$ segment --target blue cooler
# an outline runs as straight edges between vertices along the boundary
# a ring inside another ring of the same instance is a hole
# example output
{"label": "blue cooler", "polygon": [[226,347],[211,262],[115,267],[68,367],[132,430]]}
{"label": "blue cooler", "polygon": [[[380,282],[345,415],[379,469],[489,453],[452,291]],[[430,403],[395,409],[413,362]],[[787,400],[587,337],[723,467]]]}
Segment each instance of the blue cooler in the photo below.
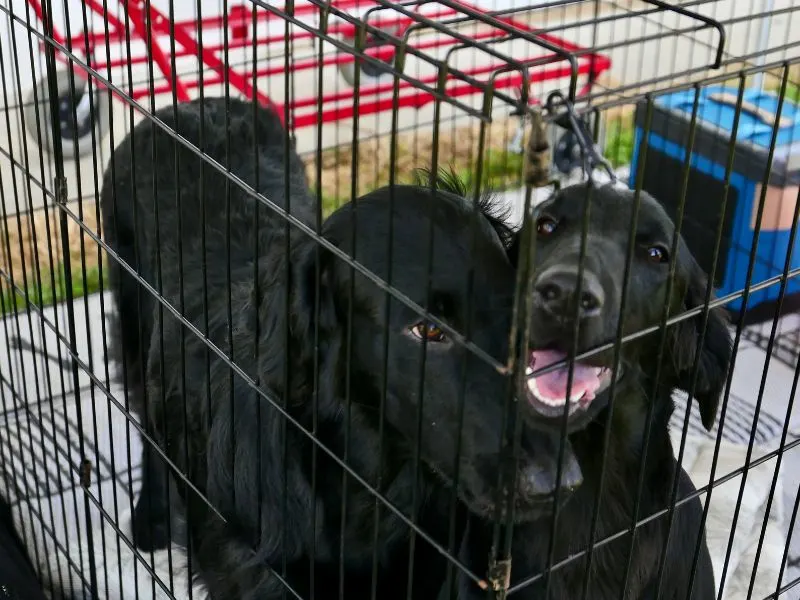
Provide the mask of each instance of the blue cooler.
{"label": "blue cooler", "polygon": [[[778,101],[776,94],[754,90],[745,91],[740,115],[726,213],[721,215],[725,174],[738,93],[737,89],[718,86],[701,89],[682,231],[687,244],[706,273],[711,273],[716,234],[722,218],[722,234],[714,281],[718,296],[723,296],[745,288],[749,258],[755,239],[755,224]],[[788,246],[800,181],[800,108],[787,99],[784,103],[766,198],[751,285],[782,274],[787,255],[791,252],[791,269],[800,267],[800,254]],[[642,188],[663,203],[672,218],[676,218],[681,192],[687,145],[696,91],[692,89],[659,97],[654,102]],[[781,285],[777,283],[762,290],[752,292],[748,302],[748,321],[772,318]],[[634,150],[632,160],[630,186],[634,186],[641,141],[646,123],[647,103],[643,100],[636,107]],[[785,307],[800,306],[800,276],[789,279]],[[739,298],[726,306],[737,314],[743,299]]]}

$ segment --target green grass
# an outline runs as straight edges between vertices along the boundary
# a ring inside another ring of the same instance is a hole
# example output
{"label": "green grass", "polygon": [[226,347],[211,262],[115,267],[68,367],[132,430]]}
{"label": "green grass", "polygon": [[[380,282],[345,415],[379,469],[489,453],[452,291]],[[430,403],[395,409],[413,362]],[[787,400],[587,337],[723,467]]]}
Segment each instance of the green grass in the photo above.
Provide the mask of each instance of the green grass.
{"label": "green grass", "polygon": [[[785,99],[786,100],[796,103],[800,103],[800,84],[796,83],[799,75],[800,77],[800,69],[794,71],[790,71],[789,78],[790,79],[787,83]],[[766,90],[775,93],[776,95],[780,94],[781,84],[782,86],[781,76],[765,77],[765,82],[764,86]]]}
{"label": "green grass", "polygon": [[[67,300],[66,275],[62,264],[55,271],[55,282],[51,281],[49,272],[42,272],[41,287],[29,278],[27,288],[22,291],[22,281],[15,281],[16,287],[12,288],[7,280],[2,280],[0,287],[0,314],[12,314],[16,311],[25,311],[29,303],[42,308]],[[101,289],[101,285],[99,267],[87,267],[85,280],[81,268],[72,270],[72,296],[77,298],[97,292]],[[104,270],[103,287],[107,286],[106,272]]]}
{"label": "green grass", "polygon": [[628,119],[618,118],[611,121],[608,126],[607,130],[606,143],[603,152],[604,157],[611,163],[614,168],[624,165],[630,164],[633,155],[634,145],[634,128],[632,119]]}
{"label": "green grass", "polygon": [[349,200],[345,198],[339,198],[323,194],[321,198],[322,214],[323,221],[326,218]]}
{"label": "green grass", "polygon": [[[481,189],[501,190],[508,187],[512,183],[517,183],[521,181],[523,165],[523,155],[505,151],[500,151],[488,149],[481,171]],[[464,169],[458,174],[468,190],[473,191],[476,185],[476,172]]]}
{"label": "green grass", "polygon": [[800,103],[800,84],[787,83],[786,99],[791,101],[795,103]]}

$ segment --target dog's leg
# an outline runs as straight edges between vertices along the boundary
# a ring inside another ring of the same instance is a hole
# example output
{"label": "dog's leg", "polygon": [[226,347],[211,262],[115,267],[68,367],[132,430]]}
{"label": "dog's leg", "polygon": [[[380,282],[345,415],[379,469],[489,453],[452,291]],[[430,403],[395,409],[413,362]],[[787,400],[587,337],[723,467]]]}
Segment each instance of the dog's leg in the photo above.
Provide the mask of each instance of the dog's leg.
{"label": "dog's leg", "polygon": [[[209,510],[204,502],[191,493],[187,503],[192,516],[187,520],[192,554],[195,560],[196,579],[204,585],[208,592],[210,600],[226,600],[234,598],[244,600],[274,600],[291,597],[278,577],[273,576],[272,568],[279,574],[285,565],[270,565],[258,559],[256,550],[241,539],[229,524],[224,522]],[[310,586],[308,580],[308,565],[287,561],[285,580],[300,597],[308,597]]]}
{"label": "dog's leg", "polygon": [[[667,561],[662,579],[659,600],[714,600],[716,597],[713,566],[705,539],[705,533],[702,527],[702,503],[698,497],[675,508],[673,525],[666,554]],[[678,478],[678,494],[676,500],[681,500],[695,493],[696,489],[688,474],[676,463],[675,468],[679,469]],[[642,595],[640,600],[656,600],[656,581],[652,580]],[[700,545],[694,577],[692,578],[693,561],[698,541]],[[692,590],[688,592],[690,579],[692,579]]]}
{"label": "dog's leg", "polygon": [[152,446],[152,442],[144,441],[144,447],[142,453],[142,484],[140,493],[132,515],[132,528],[135,544],[140,550],[153,551],[166,548],[170,542],[169,535],[169,524],[170,514],[167,487],[167,470],[162,458]]}
{"label": "dog's leg", "polygon": [[[135,545],[141,550],[152,551],[166,548],[169,543],[169,517],[167,468],[163,459],[154,447],[156,443],[149,420],[146,415],[147,404],[144,391],[144,375],[141,371],[142,360],[138,357],[139,337],[122,339],[128,343],[128,355],[129,375],[131,383],[129,396],[130,410],[138,416],[146,435],[142,440],[141,465],[142,478],[140,492],[132,514],[132,531]],[[134,339],[135,344],[130,344],[129,339]],[[131,313],[138,318],[137,313]],[[134,348],[135,354],[129,348]],[[139,335],[138,329],[134,334]]]}
{"label": "dog's leg", "polygon": [[[151,435],[147,413],[147,401],[145,393],[145,364],[152,327],[153,301],[135,278],[112,261],[109,272],[117,310],[114,316],[113,329],[117,331],[117,358],[124,384],[129,388],[125,399],[129,402],[129,410],[137,416],[147,434]],[[131,516],[131,526],[134,543],[140,550],[153,551],[165,548],[169,545],[169,514],[167,488],[167,470],[163,460],[153,448],[153,442],[143,438],[141,457],[142,482],[140,492]],[[146,274],[137,252],[133,224],[106,215],[106,234],[122,260],[135,268],[138,272]],[[106,198],[103,202],[110,202],[106,210],[114,207],[113,201]]]}
{"label": "dog's leg", "polygon": [[[458,556],[460,562],[477,574],[485,575],[486,561],[490,553],[491,543],[491,536],[489,532],[491,525],[475,517],[469,517],[465,525]],[[454,597],[458,600],[485,600],[488,596],[488,592],[480,588],[469,578],[462,573],[456,576],[455,592]],[[440,600],[450,600],[443,590]]]}

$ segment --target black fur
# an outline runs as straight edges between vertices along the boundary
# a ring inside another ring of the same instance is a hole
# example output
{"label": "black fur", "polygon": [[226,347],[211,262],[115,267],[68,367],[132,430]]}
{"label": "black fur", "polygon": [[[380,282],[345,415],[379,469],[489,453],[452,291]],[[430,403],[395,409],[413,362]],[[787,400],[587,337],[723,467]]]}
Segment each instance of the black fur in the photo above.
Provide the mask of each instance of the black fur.
{"label": "black fur", "polygon": [[[109,244],[218,348],[295,420],[372,486],[436,540],[447,545],[450,528],[451,482],[459,468],[455,520],[456,544],[464,529],[465,509],[489,519],[494,514],[507,378],[446,335],[428,341],[424,372],[422,342],[414,335],[428,327],[417,315],[306,235],[254,200],[208,165],[200,175],[200,161],[163,131],[144,121],[115,151],[102,191],[105,230]],[[135,390],[134,410],[148,413],[148,426],[172,462],[226,519],[222,519],[179,480],[172,499],[185,513],[191,547],[200,576],[215,599],[281,598],[282,586],[272,567],[303,597],[334,598],[372,598],[373,557],[377,559],[377,598],[407,598],[406,579],[409,569],[409,528],[366,489],[313,443],[198,338],[122,271],[112,276],[119,303],[120,355],[126,359]],[[501,362],[506,360],[515,274],[502,242],[506,231],[485,202],[476,213],[462,197],[431,184],[381,189],[345,206],[324,222],[323,237],[435,315]],[[304,223],[312,224],[313,205],[300,163],[292,148],[285,154],[284,133],[275,115],[261,108],[254,126],[252,104],[211,99],[179,105],[177,122],[170,107],[156,116],[281,207],[291,198],[291,212]],[[555,435],[524,431],[515,506],[519,522],[546,514],[555,479]],[[442,555],[417,536],[412,598],[438,598],[446,563]],[[576,485],[580,475],[569,451],[565,471]],[[468,277],[477,292],[467,301]],[[201,226],[201,197],[205,200],[205,227]],[[157,488],[161,479],[151,473],[148,481]],[[434,247],[427,243],[432,220]],[[140,397],[145,380],[147,404]]]}
{"label": "black fur", "polygon": [[[614,394],[613,416],[609,417],[609,388],[584,409],[568,417],[569,438],[583,474],[584,483],[563,505],[555,532],[554,564],[589,547],[592,517],[599,488],[603,453],[608,453],[595,541],[629,530],[633,526],[640,468],[644,460],[644,477],[638,515],[640,521],[669,506],[673,476],[678,468],[677,501],[695,491],[689,477],[676,463],[668,430],[675,388],[694,392],[705,427],[712,428],[731,357],[731,341],[723,311],[712,310],[701,342],[702,315],[667,329],[664,358],[659,365],[659,331],[622,346],[621,371]],[[543,273],[551,269],[574,269],[578,263],[585,201],[590,202],[584,276],[600,285],[601,308],[578,321],[578,352],[585,351],[615,339],[619,320],[634,194],[610,186],[590,187],[585,184],[565,188],[536,209],[537,234],[532,253],[535,291]],[[677,507],[664,557],[668,516],[659,517],[638,528],[632,550],[630,532],[594,550],[587,597],[593,600],[648,600],[655,597],[654,585],[661,559],[666,560],[660,598],[664,600],[710,600],[715,597],[713,572],[701,522],[701,505],[698,498]],[[624,334],[659,324],[665,301],[669,303],[671,315],[704,305],[707,279],[680,239],[671,296],[667,296],[670,260],[655,261],[651,250],[670,251],[675,226],[655,199],[642,193],[625,310]],[[512,586],[541,573],[548,563],[551,523],[547,520],[515,527],[512,556]],[[549,596],[542,578],[513,595],[522,599],[574,600],[582,598],[586,561],[583,557],[553,571],[549,579]],[[557,349],[568,353],[573,341],[573,317],[555,318],[545,310],[541,296],[534,292],[531,338],[534,348]],[[492,527],[473,518],[462,558],[478,572],[485,572]],[[560,428],[562,420],[542,417],[532,406],[526,416],[540,427]],[[613,366],[613,349],[586,360],[591,365],[607,367]],[[486,598],[485,594],[463,579],[460,598]],[[699,563],[691,592],[687,589],[699,535],[700,539]],[[520,236],[510,243],[512,262],[519,262]],[[646,456],[644,452],[649,407],[654,413]],[[629,558],[630,572],[623,593],[623,579]]]}
{"label": "black fur", "polygon": [[[178,253],[178,236],[174,210],[180,197],[186,208],[182,213],[184,237],[190,241],[183,249],[188,255],[196,251],[200,229],[199,190],[204,187],[207,215],[219,233],[228,189],[234,210],[242,195],[234,186],[227,187],[223,178],[209,165],[204,166],[185,149],[180,150],[180,162],[176,164],[176,144],[170,142],[164,134],[156,134],[155,125],[146,119],[119,145],[105,173],[101,195],[104,239],[127,265],[158,290],[158,280],[177,277],[178,269],[175,263],[166,264]],[[282,206],[285,193],[285,170],[289,173],[289,193],[296,201],[291,210],[306,222],[312,222],[312,204],[308,198],[303,165],[290,142],[288,155],[283,153],[284,131],[274,113],[260,109],[254,113],[252,104],[234,100],[210,99],[203,104],[193,103],[179,107],[180,133],[222,164],[227,156],[238,159],[235,174],[262,190],[269,185],[271,199]],[[145,390],[145,367],[154,325],[153,314],[158,305],[152,294],[142,287],[137,279],[112,259],[109,264],[110,285],[118,308],[110,327],[116,342],[110,346],[126,388],[130,409],[144,421],[149,403]],[[137,546],[145,550],[165,548],[169,541],[170,518],[165,463],[151,444],[145,442],[142,457],[142,490],[132,516],[133,535]],[[153,215],[156,210],[166,214],[160,221],[169,225],[158,232],[161,260],[155,244],[156,234]],[[175,112],[170,108],[159,112],[158,117],[175,130]],[[190,277],[202,277],[202,273],[192,273]]]}

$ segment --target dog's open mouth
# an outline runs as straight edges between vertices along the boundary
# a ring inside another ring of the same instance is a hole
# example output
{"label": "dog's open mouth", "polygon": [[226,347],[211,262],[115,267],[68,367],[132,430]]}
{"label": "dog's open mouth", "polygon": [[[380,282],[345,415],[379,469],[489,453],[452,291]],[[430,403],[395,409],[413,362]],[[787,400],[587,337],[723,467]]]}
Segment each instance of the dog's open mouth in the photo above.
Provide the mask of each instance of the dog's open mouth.
{"label": "dog's open mouth", "polygon": [[567,359],[567,354],[554,350],[533,350],[530,354],[529,364],[526,370],[527,380],[527,399],[534,410],[546,417],[560,417],[564,415],[565,405],[569,416],[579,410],[586,410],[597,396],[608,388],[612,379],[612,372],[610,368],[594,366],[578,362],[574,363],[571,385],[568,391],[569,377],[569,363],[554,370],[533,377],[534,370],[539,370]]}

